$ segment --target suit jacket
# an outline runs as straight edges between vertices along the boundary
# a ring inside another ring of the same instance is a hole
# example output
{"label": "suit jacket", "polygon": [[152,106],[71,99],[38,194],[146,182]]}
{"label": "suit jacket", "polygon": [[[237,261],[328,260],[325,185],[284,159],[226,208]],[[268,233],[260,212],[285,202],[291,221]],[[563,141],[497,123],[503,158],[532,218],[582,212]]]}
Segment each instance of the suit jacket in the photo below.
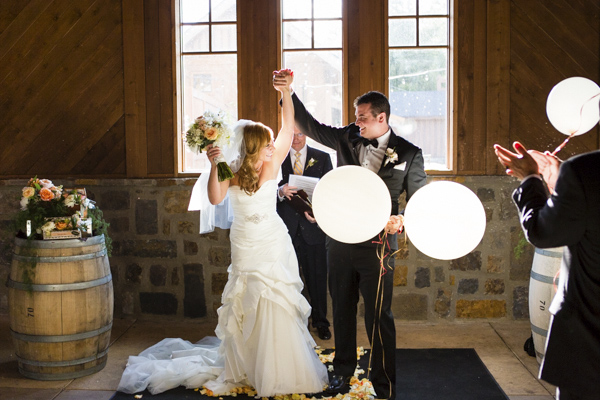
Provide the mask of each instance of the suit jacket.
{"label": "suit jacket", "polygon": [[[324,244],[326,236],[318,226],[308,221],[304,215],[299,213],[290,205],[288,199],[277,202],[277,211],[286,225],[292,238],[296,236],[297,231],[299,228],[305,241],[308,245]],[[333,168],[329,154],[323,151],[307,146],[307,153],[306,162],[304,167],[303,176],[320,178]],[[283,178],[279,183],[279,187],[289,182],[289,176],[294,174],[290,156],[291,150],[282,164],[282,172]],[[315,160],[314,164],[309,167],[308,164],[311,159]]]}
{"label": "suit jacket", "polygon": [[513,198],[520,212],[521,222],[527,238],[534,245],[541,248],[567,246],[564,252],[559,281],[559,289],[549,311],[554,314],[540,377],[556,386],[573,388],[580,392],[600,382],[600,150],[574,157],[565,162],[561,166],[554,193],[549,199],[541,180],[533,178],[525,180],[513,194]]}
{"label": "suit jacket", "polygon": [[[392,130],[387,148],[395,151],[398,156],[397,161],[386,163],[386,156],[383,160],[378,173],[386,185],[390,193],[392,204],[390,215],[397,215],[399,211],[398,200],[401,194],[406,191],[406,201],[421,187],[426,184],[426,175],[424,169],[424,161],[421,149],[408,141],[395,134]],[[294,105],[296,125],[303,133],[317,141],[337,151],[338,166],[349,165],[360,165],[359,156],[357,145],[360,138],[360,129],[353,123],[344,127],[333,127],[317,122],[294,93],[292,97]],[[398,248],[393,234],[394,240],[390,240],[393,248]],[[370,244],[370,240],[362,244]]]}

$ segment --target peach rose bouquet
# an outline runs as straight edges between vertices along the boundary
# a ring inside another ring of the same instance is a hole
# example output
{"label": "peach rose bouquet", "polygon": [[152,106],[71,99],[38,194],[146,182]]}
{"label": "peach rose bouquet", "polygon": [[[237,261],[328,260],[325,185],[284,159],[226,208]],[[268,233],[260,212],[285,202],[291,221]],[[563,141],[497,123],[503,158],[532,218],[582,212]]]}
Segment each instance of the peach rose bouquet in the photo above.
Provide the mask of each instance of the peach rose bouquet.
{"label": "peach rose bouquet", "polygon": [[[208,145],[213,144],[222,147],[228,145],[231,134],[231,130],[224,121],[224,115],[221,113],[214,113],[207,110],[204,114],[195,119],[194,124],[186,131],[185,141],[191,150],[201,153]],[[214,160],[217,164],[219,182],[231,179],[234,175],[231,169],[228,165],[223,155]]]}
{"label": "peach rose bouquet", "polygon": [[18,237],[36,239],[41,239],[43,231],[75,229],[88,232],[88,225],[91,218],[92,230],[94,235],[104,234],[108,249],[110,250],[111,241],[107,231],[109,225],[104,219],[102,211],[95,206],[95,202],[87,198],[84,191],[80,193],[77,189],[65,190],[62,185],[55,185],[50,179],[40,179],[36,176],[28,181],[21,191],[20,210],[17,214],[14,221],[14,227]]}

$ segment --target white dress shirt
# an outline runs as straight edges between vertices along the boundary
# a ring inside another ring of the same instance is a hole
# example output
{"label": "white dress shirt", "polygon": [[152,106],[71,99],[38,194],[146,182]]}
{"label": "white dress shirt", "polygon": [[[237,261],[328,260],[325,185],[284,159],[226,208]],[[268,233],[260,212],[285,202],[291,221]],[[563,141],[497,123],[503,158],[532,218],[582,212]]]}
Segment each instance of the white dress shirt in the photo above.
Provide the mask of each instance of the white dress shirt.
{"label": "white dress shirt", "polygon": [[359,145],[359,159],[361,166],[367,168],[376,173],[378,172],[382,164],[391,133],[391,128],[386,133],[378,138],[377,137],[378,145],[377,149],[370,145],[364,146],[361,142]]}

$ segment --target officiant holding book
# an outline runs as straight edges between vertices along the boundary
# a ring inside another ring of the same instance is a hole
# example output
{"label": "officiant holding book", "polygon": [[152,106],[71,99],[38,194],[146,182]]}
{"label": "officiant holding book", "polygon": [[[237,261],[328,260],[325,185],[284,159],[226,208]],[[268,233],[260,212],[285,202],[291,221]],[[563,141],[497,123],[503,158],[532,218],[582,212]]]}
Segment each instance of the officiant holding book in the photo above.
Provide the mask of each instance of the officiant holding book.
{"label": "officiant holding book", "polygon": [[279,182],[277,211],[286,225],[290,234],[304,278],[309,297],[309,301],[312,307],[311,318],[312,327],[317,330],[319,339],[327,340],[331,338],[330,324],[327,318],[327,283],[328,273],[325,243],[326,236],[316,223],[313,217],[297,205],[302,205],[304,201],[297,197],[298,187],[289,184],[290,176],[294,175],[315,178],[320,178],[332,169],[331,157],[325,152],[306,145],[306,136],[295,129],[294,136],[291,149],[281,167],[283,179]]}

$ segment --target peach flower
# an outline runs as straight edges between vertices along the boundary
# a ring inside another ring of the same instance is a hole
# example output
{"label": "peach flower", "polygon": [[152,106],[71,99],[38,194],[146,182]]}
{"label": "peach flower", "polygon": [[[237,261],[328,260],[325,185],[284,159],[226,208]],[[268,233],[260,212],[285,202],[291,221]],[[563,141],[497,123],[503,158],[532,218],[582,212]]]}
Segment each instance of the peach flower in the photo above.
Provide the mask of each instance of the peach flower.
{"label": "peach flower", "polygon": [[54,194],[49,188],[43,187],[40,191],[40,197],[42,201],[49,201],[53,199],[54,199]]}
{"label": "peach flower", "polygon": [[55,222],[55,226],[57,230],[63,230],[68,228],[69,226],[69,222],[66,220],[58,220],[56,221]]}
{"label": "peach flower", "polygon": [[22,196],[26,198],[30,198],[34,196],[35,194],[35,189],[32,187],[24,187],[22,191]]}
{"label": "peach flower", "polygon": [[218,136],[218,130],[212,126],[205,131],[205,137],[209,140],[216,140]]}

